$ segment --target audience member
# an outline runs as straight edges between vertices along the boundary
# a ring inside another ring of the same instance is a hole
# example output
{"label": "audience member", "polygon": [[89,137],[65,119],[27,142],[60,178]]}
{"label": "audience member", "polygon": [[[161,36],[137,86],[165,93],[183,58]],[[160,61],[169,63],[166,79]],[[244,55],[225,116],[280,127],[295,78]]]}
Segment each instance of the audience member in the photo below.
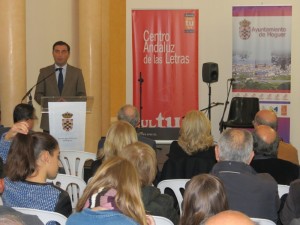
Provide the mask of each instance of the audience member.
{"label": "audience member", "polygon": [[255,225],[255,223],[246,215],[238,211],[228,210],[219,213],[211,217],[206,221],[203,223],[200,224],[202,225]]}
{"label": "audience member", "polygon": [[254,149],[255,155],[250,165],[259,173],[269,173],[278,182],[276,183],[289,185],[292,181],[299,178],[299,166],[295,164],[288,161],[277,158],[277,154],[279,139],[276,131],[270,127],[265,125],[260,125],[255,128],[253,133]]}
{"label": "audience member", "polygon": [[165,217],[171,220],[174,224],[178,224],[179,217],[176,209],[172,206],[174,205],[173,198],[170,196],[165,194],[161,194],[159,189],[152,185],[156,175],[157,171],[157,162],[156,155],[152,148],[148,145],[144,143],[140,142],[135,142],[135,143],[128,145],[120,152],[120,156],[125,158],[131,162],[135,167],[138,173],[140,181],[141,187],[142,199],[146,212],[152,215],[161,216]]}
{"label": "audience member", "polygon": [[10,207],[4,206],[0,206],[0,225],[43,225],[43,222],[35,215],[30,215],[24,214]]}
{"label": "audience member", "polygon": [[66,225],[92,225],[96,224],[107,225],[115,224],[130,225],[146,225],[147,221],[144,207],[141,199],[140,182],[137,172],[132,164],[127,160],[117,156],[106,159],[88,184],[76,207],[77,213],[71,215],[68,219]]}
{"label": "audience member", "polygon": [[[136,107],[132,105],[127,104],[123,106],[122,106],[118,112],[117,117],[119,121],[125,121],[131,124],[134,128],[138,128],[140,123],[140,116],[138,111]],[[156,144],[155,140],[148,138],[140,134],[137,135],[139,141],[140,141],[149,145],[155,150],[156,150]],[[105,137],[103,137],[99,140],[98,147],[98,151],[101,151],[102,147],[103,148],[105,141]]]}
{"label": "audience member", "polygon": [[120,151],[127,145],[135,142],[138,140],[136,132],[133,126],[128,123],[129,122],[123,121],[117,121],[112,123],[106,135],[106,142],[105,140],[103,151],[99,152],[98,156],[97,154],[98,159],[92,163],[91,167],[92,173],[93,174],[95,174],[96,170],[98,169],[102,162],[104,160],[117,155],[119,151]]}
{"label": "audience member", "polygon": [[[255,116],[253,123],[254,127],[258,126],[259,125],[265,125],[269,126],[275,130],[276,131],[277,131],[278,125],[278,119],[276,113],[270,110],[263,109],[265,110],[260,110]],[[281,140],[279,143],[278,150],[278,158],[281,159],[289,161],[297,165],[299,165],[298,154],[298,152],[296,148],[292,145]]]}
{"label": "audience member", "polygon": [[183,212],[180,221],[180,225],[199,225],[203,221],[208,218],[220,212],[228,209],[228,204],[226,195],[224,187],[221,181],[217,177],[207,174],[202,174],[193,177],[187,184],[185,189],[183,201]]}
{"label": "audience member", "polygon": [[289,225],[300,225],[300,218],[296,218],[294,219],[293,219]]}
{"label": "audience member", "polygon": [[280,204],[277,188],[277,184],[273,177],[269,174],[259,173],[261,174],[256,173],[254,169],[249,165],[254,155],[253,148],[253,140],[252,135],[249,131],[241,129],[226,129],[221,135],[215,150],[218,163],[212,168],[212,174],[220,178],[224,184],[229,204],[229,209],[241,211],[250,217],[263,218],[271,220],[276,223],[278,218],[277,212],[279,208]]}
{"label": "audience member", "polygon": [[14,123],[12,127],[6,132],[1,136],[0,143],[0,156],[3,160],[5,164],[6,163],[7,157],[11,143],[11,142],[17,133],[26,134],[33,128],[35,119],[37,119],[35,114],[35,110],[32,105],[27,104],[23,103],[19,103],[14,109],[13,114],[13,119]]}
{"label": "audience member", "polygon": [[182,125],[180,129],[180,135],[178,141],[174,141],[171,143],[170,150],[167,161],[164,164],[161,174],[160,180],[186,178],[190,178],[200,173],[208,173],[216,162],[213,143],[213,138],[211,135],[211,126],[210,122],[204,113],[195,110],[187,113],[182,121]]}
{"label": "audience member", "polygon": [[39,132],[23,135],[25,134],[17,134],[14,138],[7,158],[6,171],[6,176],[4,184],[5,188],[2,197],[4,205],[11,207],[24,207],[57,212],[66,216],[67,218],[72,212],[72,208],[70,198],[67,192],[54,185],[51,183],[46,183],[46,179],[52,179],[56,177],[58,171],[59,157],[59,149],[58,142],[50,134]]}
{"label": "audience member", "polygon": [[[33,215],[27,215],[17,211],[13,208],[1,205],[0,206],[0,225],[33,225],[31,224],[38,225],[43,225],[42,221],[40,221],[38,217]],[[2,158],[0,158],[0,194],[2,194],[4,190],[4,179],[5,175],[4,170],[4,166]]]}
{"label": "audience member", "polygon": [[[298,218],[299,223],[300,222],[299,217],[300,219],[300,179],[296,179],[298,180],[293,181],[290,185],[289,193],[288,194],[283,208],[280,213],[280,219],[283,225],[289,225],[292,220],[296,218]],[[296,223],[297,220],[293,222]]]}

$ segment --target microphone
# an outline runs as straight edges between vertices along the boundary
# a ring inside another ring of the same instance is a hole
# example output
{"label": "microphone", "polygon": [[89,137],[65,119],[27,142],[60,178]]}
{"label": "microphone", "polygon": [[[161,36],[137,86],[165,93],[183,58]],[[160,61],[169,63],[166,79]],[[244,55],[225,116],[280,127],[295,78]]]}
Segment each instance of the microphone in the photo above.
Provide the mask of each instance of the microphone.
{"label": "microphone", "polygon": [[56,69],[47,75],[41,80],[39,81],[33,86],[29,89],[23,97],[21,101],[21,103],[22,103],[24,99],[28,96],[29,96],[29,99],[28,104],[31,105],[32,105],[32,99],[31,92],[33,89],[34,88],[39,84],[47,79],[54,74],[56,74],[54,73],[60,69],[58,68],[56,68]]}
{"label": "microphone", "polygon": [[216,105],[214,106],[220,105],[224,105],[224,103],[218,102],[213,102],[212,104]]}

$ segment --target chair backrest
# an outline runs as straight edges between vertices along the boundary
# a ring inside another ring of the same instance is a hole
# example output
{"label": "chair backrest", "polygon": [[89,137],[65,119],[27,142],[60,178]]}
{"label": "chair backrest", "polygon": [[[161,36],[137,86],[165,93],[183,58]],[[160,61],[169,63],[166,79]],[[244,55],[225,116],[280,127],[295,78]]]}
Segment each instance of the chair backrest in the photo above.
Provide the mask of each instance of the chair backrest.
{"label": "chair backrest", "polygon": [[67,220],[67,219],[64,215],[54,212],[41,210],[29,208],[13,207],[12,208],[20,212],[26,214],[39,216],[37,217],[45,224],[50,221],[55,221],[59,223],[61,225],[65,225]]}
{"label": "chair backrest", "polygon": [[270,220],[261,218],[252,218],[250,219],[256,223],[256,224],[261,225],[276,225],[276,223]]}
{"label": "chair backrest", "polygon": [[170,188],[174,193],[176,197],[180,210],[180,214],[182,214],[182,209],[181,204],[182,206],[183,197],[181,193],[181,189],[182,191],[183,189],[184,191],[186,183],[191,179],[172,179],[168,180],[164,180],[158,183],[157,188],[159,188],[161,193],[163,194],[164,193],[166,188]]}
{"label": "chair backrest", "polygon": [[281,198],[284,194],[288,194],[289,193],[289,189],[290,187],[291,186],[287,185],[278,184],[278,190],[279,198]]}
{"label": "chair backrest", "polygon": [[159,216],[152,216],[155,222],[155,225],[174,225],[172,221],[167,218]]}
{"label": "chair backrest", "polygon": [[224,127],[234,127],[249,128],[253,127],[253,126],[252,122],[255,116],[255,115],[259,110],[259,99],[254,97],[233,97],[231,101],[228,117],[227,122],[224,122]]}
{"label": "chair backrest", "polygon": [[84,179],[84,172],[83,174],[84,167],[84,163],[88,160],[96,160],[96,154],[94,153],[79,151],[63,150],[61,151],[60,152],[60,160],[65,170],[66,174],[77,176],[83,179]]}
{"label": "chair backrest", "polygon": [[86,186],[86,185],[85,181],[81,178],[76,176],[63,174],[58,174],[54,180],[52,180],[48,179],[47,182],[52,182],[64,190],[68,191],[69,194],[71,199],[72,206],[73,210],[76,206],[80,197],[81,197]]}

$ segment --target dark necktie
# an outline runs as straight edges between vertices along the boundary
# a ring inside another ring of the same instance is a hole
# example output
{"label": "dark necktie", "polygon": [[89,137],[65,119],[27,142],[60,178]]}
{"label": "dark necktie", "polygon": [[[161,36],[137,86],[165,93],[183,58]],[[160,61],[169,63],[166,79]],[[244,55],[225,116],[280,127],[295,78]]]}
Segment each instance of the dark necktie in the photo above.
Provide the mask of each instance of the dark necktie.
{"label": "dark necktie", "polygon": [[63,76],[62,69],[64,68],[58,68],[59,72],[58,81],[58,87],[60,94],[62,93],[63,85]]}

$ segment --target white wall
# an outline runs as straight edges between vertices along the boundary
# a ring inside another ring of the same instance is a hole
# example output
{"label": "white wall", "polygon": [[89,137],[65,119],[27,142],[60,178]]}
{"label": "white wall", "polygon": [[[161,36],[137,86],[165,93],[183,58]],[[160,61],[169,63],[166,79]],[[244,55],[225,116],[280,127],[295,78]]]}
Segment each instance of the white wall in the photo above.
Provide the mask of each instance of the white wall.
{"label": "white wall", "polygon": [[[299,94],[300,94],[299,86],[300,58],[300,29],[299,25],[300,15],[300,1],[285,0],[285,1],[274,0],[270,1],[244,0],[178,0],[151,0],[145,1],[135,0],[127,1],[126,13],[127,17],[127,59],[131,59],[131,52],[128,51],[131,47],[131,9],[199,9],[199,100],[200,109],[204,108],[208,106],[208,89],[207,84],[202,81],[201,69],[204,62],[216,62],[219,66],[219,82],[211,84],[212,92],[211,96],[212,102],[225,102],[227,91],[227,79],[232,77],[232,6],[247,5],[292,5],[293,10],[292,23],[292,86],[290,114],[291,116],[291,142],[298,149],[300,149],[300,139],[297,134],[300,122],[297,113],[300,108]],[[219,136],[219,123],[221,119],[224,107],[218,106],[211,110],[212,133],[217,140]],[[132,74],[132,63],[127,63],[127,74]],[[126,97],[130,102],[131,94]],[[133,84],[129,79],[127,85]],[[224,120],[227,120],[227,115],[225,114]],[[229,107],[228,105],[227,112],[228,114]]]}

